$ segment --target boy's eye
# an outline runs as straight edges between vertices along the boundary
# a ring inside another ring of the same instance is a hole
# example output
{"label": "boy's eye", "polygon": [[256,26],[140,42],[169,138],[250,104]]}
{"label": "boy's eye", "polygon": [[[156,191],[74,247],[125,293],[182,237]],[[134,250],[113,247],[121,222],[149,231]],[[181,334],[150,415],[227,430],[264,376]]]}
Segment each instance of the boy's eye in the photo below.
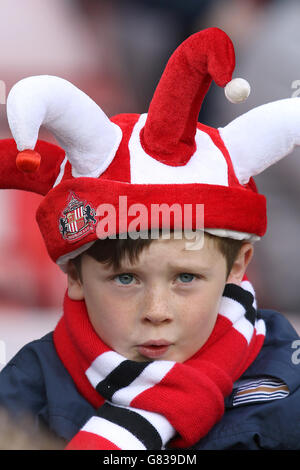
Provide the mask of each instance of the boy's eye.
{"label": "boy's eye", "polygon": [[184,283],[188,283],[192,281],[195,277],[195,275],[194,274],[186,273],[181,273],[179,276],[180,280]]}
{"label": "boy's eye", "polygon": [[[132,284],[135,278],[133,274],[129,273],[122,273],[122,274],[115,275],[113,279],[119,284],[124,285],[128,285]],[[180,280],[180,282],[187,284],[187,283],[191,283],[197,276],[193,274],[189,273],[180,273],[178,276]]]}
{"label": "boy's eye", "polygon": [[116,276],[115,276],[114,280],[115,278],[118,282],[119,280],[121,284],[126,285],[130,284],[134,277],[132,274],[128,273],[123,273],[125,274],[120,274]]}

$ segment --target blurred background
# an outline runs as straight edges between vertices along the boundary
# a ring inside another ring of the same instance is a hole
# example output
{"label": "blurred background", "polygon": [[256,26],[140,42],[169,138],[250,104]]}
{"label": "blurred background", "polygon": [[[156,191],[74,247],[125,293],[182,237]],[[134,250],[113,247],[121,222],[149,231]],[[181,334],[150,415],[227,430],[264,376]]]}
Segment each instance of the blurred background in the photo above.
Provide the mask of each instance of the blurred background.
{"label": "blurred background", "polygon": [[[147,111],[153,93],[169,56],[178,45],[192,33],[210,26],[220,27],[228,33],[235,45],[237,66],[234,76],[246,78],[251,84],[251,95],[245,103],[234,106],[225,99],[223,90],[212,84],[200,112],[199,121],[214,127],[222,127],[239,115],[259,105],[271,101],[296,96],[300,88],[300,2],[295,0],[65,0],[1,0],[0,59],[1,66],[0,81],[0,138],[11,137],[6,118],[5,99],[13,84],[26,76],[42,74],[58,75],[69,80],[88,94],[99,104],[108,116],[124,112],[142,113]],[[41,196],[10,190],[0,190],[0,351],[0,366],[10,359],[21,346],[53,329],[61,313],[62,300],[66,287],[65,276],[48,257],[35,220],[35,212],[41,200]],[[258,302],[261,307],[280,310],[300,332],[300,246],[300,149],[296,149],[292,154],[255,179],[259,190],[266,195],[268,203],[268,231],[264,239],[256,244],[256,253],[248,273],[258,295]],[[54,138],[42,129],[39,136],[53,142]]]}

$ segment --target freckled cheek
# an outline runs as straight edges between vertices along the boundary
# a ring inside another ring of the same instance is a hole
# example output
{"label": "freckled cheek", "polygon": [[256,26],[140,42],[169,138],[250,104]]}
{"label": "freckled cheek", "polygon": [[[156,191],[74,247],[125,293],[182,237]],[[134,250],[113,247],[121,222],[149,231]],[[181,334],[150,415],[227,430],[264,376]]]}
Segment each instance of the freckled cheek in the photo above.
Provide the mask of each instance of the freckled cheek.
{"label": "freckled cheek", "polygon": [[121,354],[125,354],[124,346],[126,346],[129,337],[133,329],[130,321],[126,315],[124,315],[124,312],[119,312],[114,305],[114,310],[109,306],[106,305],[103,309],[98,312],[97,315],[90,316],[91,322],[96,332],[101,339],[110,347]]}
{"label": "freckled cheek", "polygon": [[100,300],[97,310],[97,318],[94,317],[94,321],[98,333],[105,331],[108,335],[122,337],[130,335],[134,325],[136,316],[136,307],[135,303],[125,299],[121,299],[116,296],[103,296]]}
{"label": "freckled cheek", "polygon": [[185,306],[186,318],[186,324],[191,328],[192,332],[194,327],[194,333],[201,331],[205,335],[207,332],[210,333],[214,326],[217,317],[219,304],[214,297],[200,297],[189,303],[190,307]]}
{"label": "freckled cheek", "polygon": [[211,325],[213,322],[212,317],[206,310],[202,311],[202,309],[198,309],[198,310],[193,312],[189,314],[189,319],[186,323],[187,327],[191,332],[192,335],[196,334],[196,336],[200,335],[201,337],[206,335],[207,332],[211,330]]}

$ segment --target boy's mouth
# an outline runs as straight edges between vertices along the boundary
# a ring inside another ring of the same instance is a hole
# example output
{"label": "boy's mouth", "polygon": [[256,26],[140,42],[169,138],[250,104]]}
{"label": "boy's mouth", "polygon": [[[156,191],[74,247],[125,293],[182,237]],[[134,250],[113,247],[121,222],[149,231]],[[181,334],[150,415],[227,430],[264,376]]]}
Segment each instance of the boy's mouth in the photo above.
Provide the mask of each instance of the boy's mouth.
{"label": "boy's mouth", "polygon": [[169,342],[165,340],[151,340],[141,345],[138,345],[138,352],[143,356],[152,359],[157,359],[165,354],[168,350],[172,343]]}

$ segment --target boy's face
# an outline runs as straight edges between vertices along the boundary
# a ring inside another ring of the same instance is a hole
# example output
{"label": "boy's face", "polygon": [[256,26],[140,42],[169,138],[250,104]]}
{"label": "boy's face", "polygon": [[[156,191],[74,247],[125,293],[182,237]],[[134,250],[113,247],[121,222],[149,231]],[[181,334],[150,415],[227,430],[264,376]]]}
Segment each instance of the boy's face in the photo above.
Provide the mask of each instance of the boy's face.
{"label": "boy's face", "polygon": [[122,264],[122,269],[116,271],[111,267],[99,262],[87,255],[82,256],[82,281],[69,276],[69,296],[75,300],[84,299],[90,320],[97,334],[109,347],[127,358],[135,361],[164,360],[183,362],[197,352],[206,341],[211,333],[216,321],[219,305],[226,282],[239,283],[247,266],[234,266],[227,280],[226,260],[212,241],[205,237],[204,247],[198,250],[186,250],[186,239],[161,239],[155,240],[141,252],[138,261],[132,264],[126,258]]}

